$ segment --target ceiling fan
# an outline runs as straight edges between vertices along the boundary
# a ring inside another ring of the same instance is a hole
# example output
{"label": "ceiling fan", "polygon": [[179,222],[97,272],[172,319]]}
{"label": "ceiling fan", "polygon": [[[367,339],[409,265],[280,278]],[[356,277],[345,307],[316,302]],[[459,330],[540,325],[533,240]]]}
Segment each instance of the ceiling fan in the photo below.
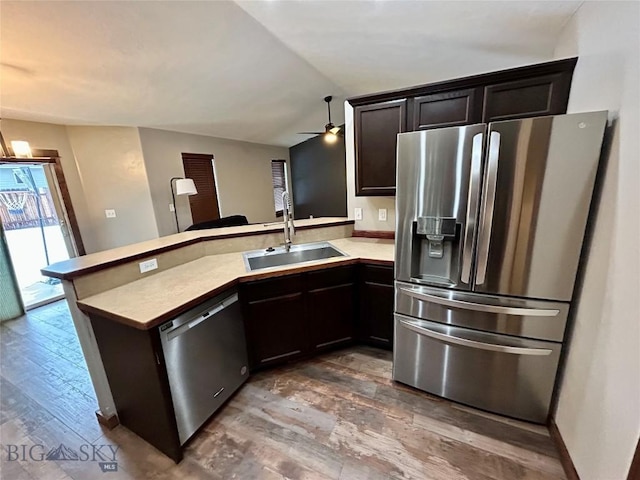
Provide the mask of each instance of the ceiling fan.
{"label": "ceiling fan", "polygon": [[340,127],[337,127],[332,123],[331,118],[330,103],[333,97],[331,96],[327,96],[323,99],[327,103],[328,115],[328,122],[325,126],[325,132],[298,132],[299,134],[314,135],[323,135],[326,142],[332,143],[336,141],[338,136],[341,132]]}

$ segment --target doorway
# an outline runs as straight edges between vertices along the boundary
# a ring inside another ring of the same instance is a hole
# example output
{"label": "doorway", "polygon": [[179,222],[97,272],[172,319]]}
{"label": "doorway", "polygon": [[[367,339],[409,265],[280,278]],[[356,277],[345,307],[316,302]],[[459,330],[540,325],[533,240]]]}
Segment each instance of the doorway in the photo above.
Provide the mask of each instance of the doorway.
{"label": "doorway", "polygon": [[183,166],[185,177],[193,180],[198,193],[195,195],[190,195],[189,200],[193,225],[219,219],[220,212],[213,163],[214,156],[210,154],[202,154],[182,153]]}
{"label": "doorway", "polygon": [[49,264],[69,259],[79,253],[73,237],[68,227],[69,223],[57,180],[54,163],[0,162],[0,216],[21,297],[26,309],[30,309],[64,298],[62,286],[60,280],[44,277],[39,270]]}

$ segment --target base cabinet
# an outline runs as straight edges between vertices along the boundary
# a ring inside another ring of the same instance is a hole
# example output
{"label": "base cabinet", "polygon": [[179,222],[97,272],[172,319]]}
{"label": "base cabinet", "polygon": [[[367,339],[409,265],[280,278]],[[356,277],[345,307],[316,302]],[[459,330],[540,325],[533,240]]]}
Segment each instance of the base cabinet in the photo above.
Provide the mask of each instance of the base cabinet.
{"label": "base cabinet", "polygon": [[282,363],[317,352],[350,344],[354,341],[355,335],[357,297],[355,266],[346,266],[325,269],[317,271],[252,282],[241,285],[240,292],[244,308],[245,329],[250,357],[250,366],[253,370]]}
{"label": "base cabinet", "polygon": [[360,271],[360,303],[358,324],[359,338],[360,342],[373,346],[384,348],[389,350],[393,349],[394,318],[393,320],[394,304],[393,267],[373,265],[362,265]]}
{"label": "base cabinet", "polygon": [[[346,265],[240,284],[238,292],[242,316],[241,322],[237,311],[233,318],[243,325],[250,370],[264,368],[358,342],[390,349],[393,344],[393,267],[369,265]],[[240,348],[236,341],[242,330],[223,327],[219,318],[216,324],[221,330],[192,330],[205,324],[200,318],[179,325],[180,317],[148,330],[141,330],[92,314],[90,318],[121,423],[178,463],[182,459],[184,442],[193,432],[181,439],[176,406],[172,393],[176,378],[186,380],[181,383],[191,398],[202,385],[213,393],[218,384],[206,376],[224,377],[217,363],[229,369]],[[185,333],[191,332],[191,341],[168,349],[166,342]],[[205,381],[199,381],[192,375],[195,359],[199,360],[198,368],[205,369]],[[226,299],[234,290],[219,295]],[[181,366],[183,358],[194,360]],[[196,431],[206,413],[197,421]],[[233,334],[233,338],[225,339],[226,333]],[[240,368],[240,374],[245,375],[246,369]],[[213,413],[224,401],[212,408]],[[193,335],[204,335],[193,341]],[[183,352],[188,347],[198,350]],[[172,354],[182,352],[178,359]]]}
{"label": "base cabinet", "polygon": [[302,320],[305,314],[304,296],[302,285],[302,275],[293,275],[285,277],[257,281],[243,285],[239,291],[244,308],[245,329],[250,360],[250,368],[254,369],[279,363],[296,358],[304,354],[308,348],[305,340],[306,330]]}
{"label": "base cabinet", "polygon": [[154,446],[177,463],[182,459],[182,451],[177,426],[158,328],[147,330],[139,330],[96,315],[90,315],[92,326],[117,410],[120,423]]}
{"label": "base cabinet", "polygon": [[142,330],[90,313],[91,322],[120,422],[178,463],[181,459],[184,446],[189,440],[225,402],[229,400],[248,378],[246,340],[237,292],[233,288],[205,300],[196,306],[167,320],[154,328]]}
{"label": "base cabinet", "polygon": [[309,273],[307,277],[307,316],[309,324],[309,345],[311,353],[345,345],[353,342],[355,335],[356,304],[355,269],[351,266]]}

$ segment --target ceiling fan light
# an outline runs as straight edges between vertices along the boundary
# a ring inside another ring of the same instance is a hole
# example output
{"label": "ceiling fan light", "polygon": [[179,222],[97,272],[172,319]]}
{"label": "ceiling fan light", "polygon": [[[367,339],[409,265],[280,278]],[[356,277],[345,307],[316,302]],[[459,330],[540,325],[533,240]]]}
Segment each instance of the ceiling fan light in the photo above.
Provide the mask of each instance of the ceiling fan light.
{"label": "ceiling fan light", "polygon": [[330,131],[326,133],[325,132],[324,138],[325,142],[332,144],[336,142],[338,138],[336,134]]}
{"label": "ceiling fan light", "polygon": [[329,129],[329,132],[334,135],[337,135],[340,130],[340,127],[334,127]]}

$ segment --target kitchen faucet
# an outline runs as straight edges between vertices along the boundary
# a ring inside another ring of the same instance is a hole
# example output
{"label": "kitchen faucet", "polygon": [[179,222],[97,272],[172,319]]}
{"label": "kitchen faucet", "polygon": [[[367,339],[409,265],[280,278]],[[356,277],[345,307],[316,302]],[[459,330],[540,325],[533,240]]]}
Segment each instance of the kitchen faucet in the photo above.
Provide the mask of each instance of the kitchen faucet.
{"label": "kitchen faucet", "polygon": [[289,252],[292,243],[291,238],[291,234],[295,235],[295,228],[294,223],[293,216],[290,210],[291,208],[291,203],[289,194],[286,190],[282,194],[283,208],[284,230],[284,244],[286,252]]}

